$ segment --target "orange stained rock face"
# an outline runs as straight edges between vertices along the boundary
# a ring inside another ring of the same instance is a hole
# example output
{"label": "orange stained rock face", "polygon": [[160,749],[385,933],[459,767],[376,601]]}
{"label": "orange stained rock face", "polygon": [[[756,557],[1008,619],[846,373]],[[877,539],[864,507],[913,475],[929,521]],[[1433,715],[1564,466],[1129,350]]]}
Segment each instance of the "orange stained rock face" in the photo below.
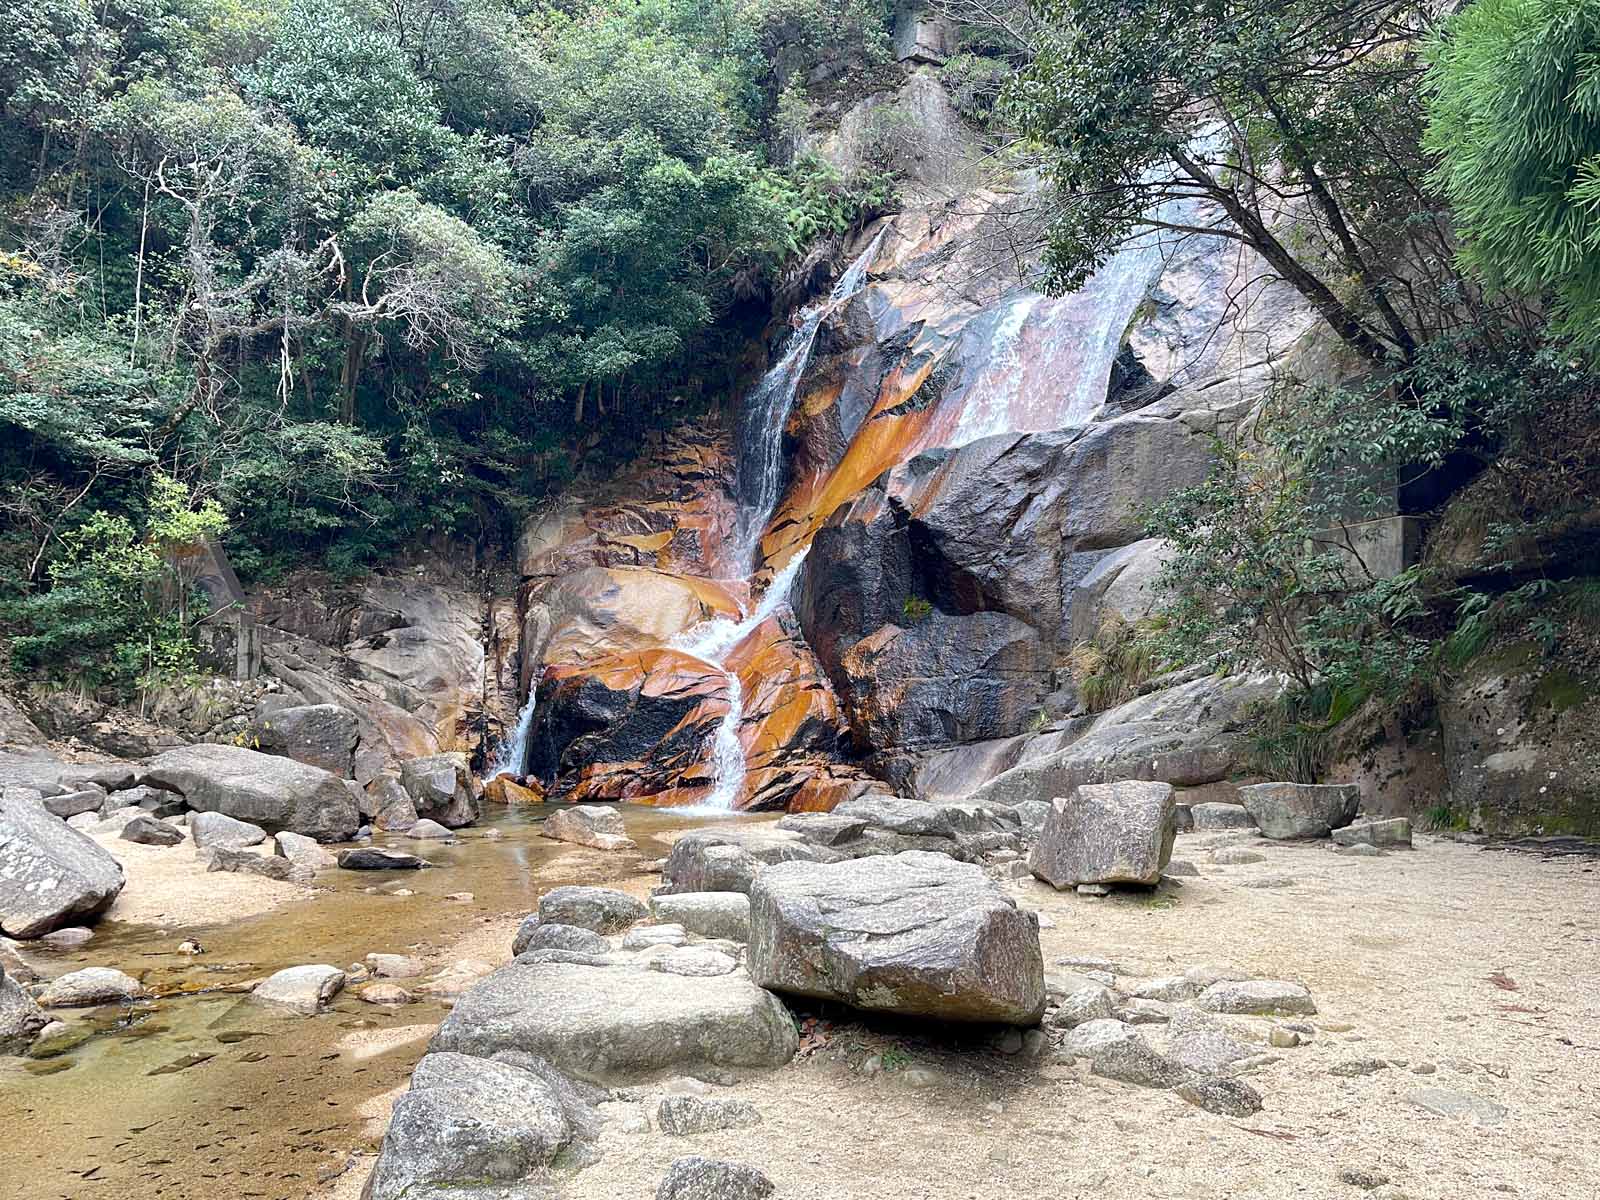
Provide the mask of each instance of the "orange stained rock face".
{"label": "orange stained rock face", "polygon": [[500,775],[489,781],[483,786],[483,798],[491,802],[508,805],[536,804],[544,802],[545,797],[544,787],[537,780],[530,777],[525,781],[519,781],[508,775]]}

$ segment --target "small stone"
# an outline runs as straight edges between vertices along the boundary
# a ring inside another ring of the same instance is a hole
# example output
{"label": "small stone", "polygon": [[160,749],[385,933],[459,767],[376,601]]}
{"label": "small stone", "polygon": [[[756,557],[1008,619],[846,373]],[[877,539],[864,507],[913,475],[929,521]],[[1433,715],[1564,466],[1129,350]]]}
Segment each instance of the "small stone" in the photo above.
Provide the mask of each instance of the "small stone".
{"label": "small stone", "polygon": [[1170,1021],[1172,1009],[1170,1004],[1156,1000],[1133,998],[1120,1005],[1114,1015],[1126,1023],[1134,1025],[1147,1024],[1164,1024]]}
{"label": "small stone", "polygon": [[1484,1125],[1499,1123],[1509,1114],[1504,1106],[1481,1096],[1435,1087],[1419,1089],[1410,1093],[1406,1098],[1409,1102],[1435,1114],[1447,1117],[1469,1117]]}
{"label": "small stone", "polygon": [[1294,886],[1296,881],[1292,876],[1270,876],[1239,881],[1239,887],[1254,889],[1280,889]]}
{"label": "small stone", "polygon": [[610,944],[601,935],[590,930],[560,923],[542,921],[538,915],[532,915],[521,922],[511,950],[514,956],[541,950],[563,950],[583,954],[600,955],[609,952]]}
{"label": "small stone", "polygon": [[417,821],[402,835],[409,838],[423,840],[453,840],[455,836],[452,830],[431,819],[423,818]]}
{"label": "small stone", "polygon": [[1220,865],[1247,865],[1266,861],[1265,856],[1258,852],[1238,847],[1224,847],[1213,851],[1211,855],[1213,863]]}
{"label": "small stone", "polygon": [[1046,1015],[1044,1024],[1057,1029],[1071,1029],[1091,1021],[1113,1017],[1115,1009],[1115,1000],[1111,992],[1102,985],[1095,984],[1080,989],[1065,997],[1060,1004]]}
{"label": "small stone", "polygon": [[42,936],[38,941],[55,950],[70,950],[79,948],[90,942],[94,936],[93,930],[83,926],[72,926],[56,930]]}
{"label": "small stone", "polygon": [[274,836],[275,852],[294,865],[312,872],[332,868],[339,864],[336,856],[311,837],[284,830]]}
{"label": "small stone", "polygon": [[255,999],[283,1006],[308,1015],[316,1013],[345,986],[346,973],[325,963],[293,967],[278,971],[256,986],[252,994]]}
{"label": "small stone", "polygon": [[1263,1106],[1260,1093],[1239,1079],[1215,1077],[1186,1082],[1177,1087],[1177,1094],[1186,1101],[1214,1114],[1233,1117],[1246,1117],[1260,1111]]}
{"label": "small stone", "polygon": [[1347,1033],[1353,1031],[1355,1027],[1352,1023],[1328,1020],[1318,1022],[1317,1026],[1321,1031],[1329,1033]]}
{"label": "small stone", "polygon": [[1023,1041],[1021,1055],[1024,1059],[1032,1061],[1043,1057],[1050,1050],[1050,1043],[1047,1035],[1040,1029],[1029,1029],[1023,1035]]}
{"label": "small stone", "polygon": [[1193,998],[1202,988],[1186,975],[1151,978],[1137,985],[1130,994],[1133,998],[1168,1002],[1182,1002]]}
{"label": "small stone", "polygon": [[404,979],[417,977],[423,974],[424,966],[421,960],[415,956],[373,952],[365,956],[365,965],[376,977],[390,979]]}
{"label": "small stone", "polygon": [[431,865],[427,860],[410,854],[371,847],[363,847],[337,852],[337,863],[340,868],[348,870],[368,870],[375,871],[420,869]]}
{"label": "small stone", "polygon": [[[239,851],[260,844],[268,839],[268,833],[259,826],[233,818],[219,812],[194,812],[189,821],[190,834],[197,849],[214,848]],[[129,821],[149,817],[140,809],[138,815]]]}
{"label": "small stone", "polygon": [[656,1110],[655,1119],[659,1131],[675,1136],[683,1136],[726,1129],[752,1126],[761,1123],[760,1113],[746,1100],[689,1096],[670,1096],[662,1098]]}
{"label": "small stone", "polygon": [[408,991],[396,984],[379,982],[365,985],[356,992],[357,998],[368,1003],[389,1006],[400,1006],[413,1002],[414,998]]}
{"label": "small stone", "polygon": [[1411,1067],[1411,1073],[1418,1075],[1431,1075],[1435,1073],[1437,1069],[1435,1065],[1429,1062],[1418,1062]]}
{"label": "small stone", "polygon": [[1374,1058],[1344,1060],[1329,1067],[1329,1074],[1340,1078],[1351,1078],[1367,1076],[1389,1069],[1389,1063],[1385,1060]]}
{"label": "small stone", "polygon": [[445,894],[445,899],[451,901],[459,903],[470,903],[474,901],[475,897],[474,893],[470,892],[455,892]]}
{"label": "small stone", "polygon": [[1201,873],[1191,861],[1174,859],[1169,862],[1163,872],[1164,876],[1178,878],[1189,878],[1200,877]]}
{"label": "small stone", "polygon": [[1195,832],[1210,832],[1239,829],[1254,830],[1257,824],[1243,805],[1234,803],[1209,802],[1191,806],[1192,827]]}
{"label": "small stone", "polygon": [[1188,1070],[1173,1059],[1159,1053],[1131,1026],[1115,1020],[1101,1020],[1088,1022],[1073,1029],[1063,1049],[1072,1056],[1089,1060],[1094,1074],[1128,1083],[1161,1088],[1176,1086],[1188,1077]]}
{"label": "small stone", "polygon": [[1349,857],[1385,857],[1385,852],[1376,846],[1364,843],[1342,846],[1336,846],[1334,852],[1340,856]]}
{"label": "small stone", "polygon": [[1100,897],[1109,896],[1112,890],[1108,885],[1095,883],[1084,883],[1076,886],[1076,892],[1081,895]]}
{"label": "small stone", "polygon": [[1019,1054],[1023,1047],[1023,1035],[1021,1030],[1012,1027],[999,1032],[990,1044],[1000,1054],[1011,1056]]}
{"label": "small stone", "polygon": [[1352,1168],[1341,1170],[1338,1174],[1338,1178],[1342,1183],[1365,1190],[1373,1190],[1389,1182],[1388,1176],[1372,1171]]}
{"label": "small stone", "polygon": [[147,998],[149,994],[139,981],[120,971],[109,968],[91,967],[72,972],[54,979],[36,999],[43,1008],[88,1007],[109,1004],[128,1004]]}
{"label": "small stone", "polygon": [[1275,1048],[1294,1048],[1301,1044],[1300,1035],[1294,1031],[1283,1027],[1273,1027],[1270,1032],[1268,1038],[1269,1045]]}
{"label": "small stone", "polygon": [[132,819],[121,829],[120,838],[136,844],[169,847],[185,841],[185,834],[179,829],[146,813]]}
{"label": "small stone", "polygon": [[656,1191],[655,1200],[767,1200],[775,1191],[774,1185],[761,1171],[743,1164],[712,1160],[699,1157],[685,1157],[674,1161]]}
{"label": "small stone", "polygon": [[1347,846],[1366,844],[1376,847],[1399,847],[1410,848],[1413,843],[1411,822],[1404,817],[1373,820],[1359,821],[1343,828],[1332,830],[1332,838],[1336,845]]}
{"label": "small stone", "polygon": [[710,977],[728,974],[737,969],[737,961],[728,955],[708,946],[694,945],[672,949],[652,959],[648,965],[650,969],[676,975],[695,977]]}

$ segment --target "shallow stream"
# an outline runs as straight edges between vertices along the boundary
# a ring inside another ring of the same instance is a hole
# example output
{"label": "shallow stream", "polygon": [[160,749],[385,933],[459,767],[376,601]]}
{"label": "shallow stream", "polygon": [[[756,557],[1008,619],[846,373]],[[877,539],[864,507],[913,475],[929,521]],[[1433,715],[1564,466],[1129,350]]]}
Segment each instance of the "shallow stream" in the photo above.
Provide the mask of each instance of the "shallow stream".
{"label": "shallow stream", "polygon": [[[300,963],[328,963],[345,968],[375,951],[416,954],[434,970],[461,959],[505,960],[508,920],[535,910],[540,894],[567,883],[648,884],[639,855],[590,851],[537,836],[546,808],[507,809],[491,805],[494,814],[450,846],[381,835],[376,842],[422,854],[441,869],[406,872],[320,871],[316,897],[238,921],[167,930],[107,921],[79,951],[29,954],[41,971],[53,976],[86,966],[112,966],[136,976],[161,999],[134,1007],[52,1013],[95,1036],[49,1059],[0,1058],[0,1196],[47,1200],[260,1197],[299,1200],[354,1149],[372,1145],[374,1098],[404,1083],[448,1006],[436,999],[392,1008],[362,1002],[348,989],[319,1017],[292,1016],[225,989]],[[706,814],[620,805],[625,824],[645,860],[666,856],[672,831],[707,822]],[[205,946],[200,957],[177,952],[188,938]],[[446,899],[468,891],[471,901]]]}

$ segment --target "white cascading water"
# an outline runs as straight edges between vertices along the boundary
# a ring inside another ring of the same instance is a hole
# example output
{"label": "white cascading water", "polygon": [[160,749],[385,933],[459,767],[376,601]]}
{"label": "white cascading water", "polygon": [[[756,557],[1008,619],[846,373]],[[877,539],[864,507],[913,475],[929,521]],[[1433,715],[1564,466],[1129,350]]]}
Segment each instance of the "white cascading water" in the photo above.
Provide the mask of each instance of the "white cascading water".
{"label": "white cascading water", "polygon": [[521,776],[525,772],[527,759],[528,741],[532,729],[535,712],[537,687],[536,683],[529,689],[529,695],[520,712],[512,735],[501,743],[497,756],[484,776],[486,780],[503,775]]}

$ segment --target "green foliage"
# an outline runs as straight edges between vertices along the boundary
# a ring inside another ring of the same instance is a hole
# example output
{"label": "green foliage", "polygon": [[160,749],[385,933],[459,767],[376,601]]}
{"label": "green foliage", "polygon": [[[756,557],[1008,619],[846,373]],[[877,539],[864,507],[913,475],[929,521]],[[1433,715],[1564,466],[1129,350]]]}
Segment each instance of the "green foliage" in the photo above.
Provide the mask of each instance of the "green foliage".
{"label": "green foliage", "polygon": [[12,663],[20,671],[94,687],[105,686],[123,694],[178,678],[195,669],[196,651],[188,610],[194,579],[185,567],[187,548],[221,533],[226,520],[215,500],[195,504],[186,486],[159,473],[151,477],[147,517],[142,531],[127,517],[98,510],[73,529],[60,535],[60,551],[49,566],[50,589],[8,603],[6,615],[17,629],[10,642]]}
{"label": "green foliage", "polygon": [[1131,624],[1115,614],[1110,614],[1090,641],[1076,643],[1069,652],[1068,663],[1079,700],[1086,712],[1101,712],[1135,698],[1144,683],[1158,674],[1164,665],[1163,649],[1159,636],[1166,624],[1161,617],[1145,618]]}
{"label": "green foliage", "polygon": [[[1429,21],[1427,7],[1407,0],[1353,6],[1338,0],[1173,4],[1165,0],[1039,0],[1032,6],[1041,24],[1035,58],[1005,91],[1005,112],[1037,149],[1058,201],[1045,262],[1054,288],[1072,290],[1134,234],[1150,228],[1207,228],[1250,247],[1306,299],[1346,344],[1371,362],[1408,358],[1417,342],[1450,318],[1460,289],[1449,275],[1448,245],[1421,184],[1426,168],[1418,149],[1422,118],[1413,42]],[[1282,213],[1304,209],[1316,216],[1286,233]]]}
{"label": "green foliage", "polygon": [[904,602],[902,608],[902,615],[908,621],[913,623],[918,622],[932,614],[933,606],[929,600],[919,596],[908,596]]}
{"label": "green foliage", "polygon": [[1461,239],[1461,259],[1494,286],[1531,293],[1554,292],[1560,331],[1590,349],[1600,348],[1600,60],[1600,5],[1590,0],[1480,0],[1455,12],[1428,44],[1429,121],[1426,144],[1440,158],[1435,180],[1449,200]]}

